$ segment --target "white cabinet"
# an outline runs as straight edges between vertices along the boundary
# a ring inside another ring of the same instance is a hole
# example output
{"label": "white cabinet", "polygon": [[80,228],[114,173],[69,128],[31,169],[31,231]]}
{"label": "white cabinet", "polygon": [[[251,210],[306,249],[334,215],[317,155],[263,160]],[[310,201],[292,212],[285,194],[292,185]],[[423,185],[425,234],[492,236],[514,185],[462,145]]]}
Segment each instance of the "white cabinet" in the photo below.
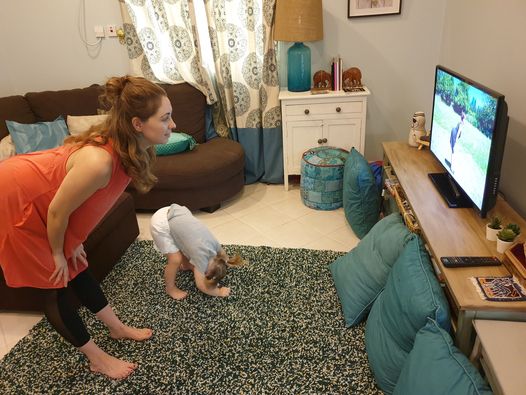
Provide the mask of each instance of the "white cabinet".
{"label": "white cabinet", "polygon": [[363,92],[332,92],[325,94],[313,95],[309,92],[302,92],[298,93],[281,90],[279,97],[281,103],[283,143],[284,176],[285,188],[288,191],[288,175],[300,175],[302,154],[308,149],[322,145],[333,146],[349,150],[354,146],[359,152],[364,153],[367,97],[371,92],[365,87]]}

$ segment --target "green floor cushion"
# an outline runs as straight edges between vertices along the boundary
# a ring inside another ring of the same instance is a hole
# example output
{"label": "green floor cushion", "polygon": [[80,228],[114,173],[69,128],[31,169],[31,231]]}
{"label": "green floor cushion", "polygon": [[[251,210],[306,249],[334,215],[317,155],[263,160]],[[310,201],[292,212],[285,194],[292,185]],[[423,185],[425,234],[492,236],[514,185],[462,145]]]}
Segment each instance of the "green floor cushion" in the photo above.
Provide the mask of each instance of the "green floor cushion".
{"label": "green floor cushion", "polygon": [[170,136],[167,143],[161,144],[155,146],[156,154],[160,156],[170,155],[186,151],[192,150],[197,145],[195,139],[191,136],[187,134],[180,132],[173,132]]}
{"label": "green floor cushion", "polygon": [[387,393],[392,393],[397,382],[402,368],[413,345],[417,332],[426,325],[428,317],[435,319],[441,327],[449,331],[450,327],[450,319],[447,301],[433,270],[428,254],[420,237],[415,235],[407,244],[391,270],[384,289],[373,304],[367,321],[365,337],[367,354],[372,371],[380,388]]}
{"label": "green floor cushion", "polygon": [[393,394],[398,395],[419,395],[423,394],[430,395],[488,395],[492,392],[477,370],[463,354],[455,347],[449,334],[445,331],[432,319],[428,319],[428,323],[418,332],[412,349],[401,372]]}
{"label": "green floor cushion", "polygon": [[379,219],[380,205],[380,195],[379,190],[375,182],[375,177],[367,161],[356,149],[352,148],[346,161],[344,169],[343,186],[343,205],[346,218],[355,234],[360,239],[364,237]]}
{"label": "green floor cushion", "polygon": [[359,324],[365,318],[377,296],[384,287],[391,268],[401,253],[405,245],[414,236],[404,225],[400,214],[394,213],[377,222],[369,232],[358,244],[355,248],[345,255],[339,258],[330,265],[332,276],[342,307],[345,320],[347,327]]}

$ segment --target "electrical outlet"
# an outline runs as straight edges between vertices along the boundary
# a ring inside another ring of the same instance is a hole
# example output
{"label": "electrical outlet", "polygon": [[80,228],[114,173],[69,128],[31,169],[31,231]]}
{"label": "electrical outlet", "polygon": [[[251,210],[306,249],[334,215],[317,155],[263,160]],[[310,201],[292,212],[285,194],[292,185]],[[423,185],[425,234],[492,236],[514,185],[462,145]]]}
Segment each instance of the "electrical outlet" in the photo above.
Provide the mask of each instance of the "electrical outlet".
{"label": "electrical outlet", "polygon": [[104,29],[102,25],[95,25],[94,28],[95,37],[98,38],[104,38],[105,36]]}
{"label": "electrical outlet", "polygon": [[117,35],[117,29],[116,25],[110,24],[108,25],[106,25],[106,29],[105,34],[106,32],[106,37],[116,37]]}

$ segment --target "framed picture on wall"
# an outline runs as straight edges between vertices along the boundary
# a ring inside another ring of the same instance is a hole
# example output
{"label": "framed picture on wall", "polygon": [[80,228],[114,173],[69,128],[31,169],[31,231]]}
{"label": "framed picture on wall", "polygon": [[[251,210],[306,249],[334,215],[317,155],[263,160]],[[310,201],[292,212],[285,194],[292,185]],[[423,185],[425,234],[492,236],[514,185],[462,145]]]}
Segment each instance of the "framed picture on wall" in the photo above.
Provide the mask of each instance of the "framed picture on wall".
{"label": "framed picture on wall", "polygon": [[401,0],[348,0],[348,18],[368,16],[388,15],[393,14],[400,14],[401,10]]}

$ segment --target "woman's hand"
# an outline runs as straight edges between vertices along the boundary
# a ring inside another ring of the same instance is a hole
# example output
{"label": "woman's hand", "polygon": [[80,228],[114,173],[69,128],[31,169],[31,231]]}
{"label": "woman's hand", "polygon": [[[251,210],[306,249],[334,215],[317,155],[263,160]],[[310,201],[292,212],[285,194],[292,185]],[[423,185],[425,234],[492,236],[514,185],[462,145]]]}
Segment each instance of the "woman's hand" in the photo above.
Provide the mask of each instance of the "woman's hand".
{"label": "woman's hand", "polygon": [[78,265],[79,262],[85,266],[88,266],[87,255],[84,249],[83,244],[80,244],[74,251],[72,257],[72,262],[74,270],[77,271]]}
{"label": "woman's hand", "polygon": [[50,275],[49,281],[53,282],[54,285],[58,285],[62,280],[64,287],[67,287],[68,280],[69,276],[69,272],[68,268],[67,261],[63,253],[56,253],[58,254],[53,254],[53,258],[55,263],[55,269],[51,276]]}

